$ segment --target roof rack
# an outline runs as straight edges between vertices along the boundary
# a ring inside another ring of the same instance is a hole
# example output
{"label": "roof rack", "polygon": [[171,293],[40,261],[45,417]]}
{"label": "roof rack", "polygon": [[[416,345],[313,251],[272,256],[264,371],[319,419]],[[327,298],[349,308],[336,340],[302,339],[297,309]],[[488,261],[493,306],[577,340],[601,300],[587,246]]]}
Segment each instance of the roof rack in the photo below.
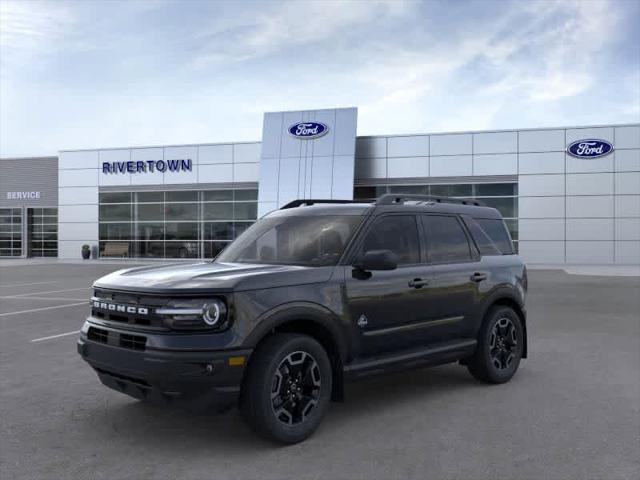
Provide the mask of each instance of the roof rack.
{"label": "roof rack", "polygon": [[403,204],[407,200],[412,200],[420,202],[441,203],[459,204],[463,205],[478,206],[486,206],[484,203],[478,200],[470,200],[447,197],[431,196],[415,194],[385,194],[378,198],[375,205],[386,205]]}
{"label": "roof rack", "polygon": [[280,210],[294,208],[304,205],[308,206],[316,204],[341,204],[364,203],[368,203],[363,201],[351,200],[327,199],[298,199],[290,202],[281,207],[280,206]]}

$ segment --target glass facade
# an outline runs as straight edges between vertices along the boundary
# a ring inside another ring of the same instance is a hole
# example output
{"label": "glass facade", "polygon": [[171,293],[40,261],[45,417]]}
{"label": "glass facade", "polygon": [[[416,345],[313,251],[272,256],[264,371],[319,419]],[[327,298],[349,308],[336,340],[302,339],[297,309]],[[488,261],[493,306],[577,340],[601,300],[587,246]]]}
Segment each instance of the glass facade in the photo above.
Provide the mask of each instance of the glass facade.
{"label": "glass facade", "polygon": [[257,189],[219,189],[221,190],[183,191],[107,192],[100,193],[99,218],[99,240],[100,256],[115,256],[171,258],[213,258],[257,219]]}
{"label": "glass facade", "polygon": [[29,248],[28,257],[57,257],[58,253],[58,208],[29,208],[27,215],[28,224],[27,222],[29,241]]}
{"label": "glass facade", "polygon": [[22,253],[22,242],[23,216],[21,208],[2,208],[0,211],[0,257],[19,257]]}
{"label": "glass facade", "polygon": [[390,185],[356,186],[354,190],[354,199],[371,201],[386,193],[414,194],[452,197],[462,199],[478,199],[488,206],[498,209],[504,218],[517,252],[518,244],[518,183],[475,183],[451,184]]}

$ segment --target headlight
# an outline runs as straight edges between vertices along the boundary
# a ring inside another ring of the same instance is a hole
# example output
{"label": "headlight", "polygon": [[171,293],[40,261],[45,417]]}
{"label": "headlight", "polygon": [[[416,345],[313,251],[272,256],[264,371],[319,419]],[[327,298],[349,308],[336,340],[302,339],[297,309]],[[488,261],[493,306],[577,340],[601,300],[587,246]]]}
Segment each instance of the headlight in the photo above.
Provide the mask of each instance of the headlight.
{"label": "headlight", "polygon": [[166,326],[172,329],[210,329],[221,330],[227,326],[227,311],[225,303],[219,299],[214,299],[210,300],[175,300],[171,301],[164,307],[156,310],[156,314],[164,318],[164,322]]}

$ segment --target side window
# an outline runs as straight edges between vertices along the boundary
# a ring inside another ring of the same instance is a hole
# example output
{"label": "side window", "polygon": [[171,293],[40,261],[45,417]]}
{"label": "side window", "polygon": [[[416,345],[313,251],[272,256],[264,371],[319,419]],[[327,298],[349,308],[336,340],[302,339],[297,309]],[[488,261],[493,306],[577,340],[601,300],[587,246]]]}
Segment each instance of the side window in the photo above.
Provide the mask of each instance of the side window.
{"label": "side window", "polygon": [[476,221],[501,252],[503,254],[514,254],[513,246],[506,227],[503,221],[499,219],[478,219]]}
{"label": "side window", "polygon": [[430,263],[450,263],[467,261],[471,261],[471,255],[470,248],[467,237],[462,226],[455,216],[422,215],[421,217],[426,232],[428,257]]}
{"label": "side window", "polygon": [[483,256],[487,255],[492,256],[502,255],[501,250],[495,245],[493,241],[476,221],[475,219],[467,216],[463,216],[463,220],[467,227],[480,252]]}
{"label": "side window", "polygon": [[362,252],[373,250],[390,250],[398,256],[398,265],[420,263],[420,248],[418,232],[416,222],[414,216],[393,215],[384,217],[374,223],[371,229],[367,233],[363,241]]}

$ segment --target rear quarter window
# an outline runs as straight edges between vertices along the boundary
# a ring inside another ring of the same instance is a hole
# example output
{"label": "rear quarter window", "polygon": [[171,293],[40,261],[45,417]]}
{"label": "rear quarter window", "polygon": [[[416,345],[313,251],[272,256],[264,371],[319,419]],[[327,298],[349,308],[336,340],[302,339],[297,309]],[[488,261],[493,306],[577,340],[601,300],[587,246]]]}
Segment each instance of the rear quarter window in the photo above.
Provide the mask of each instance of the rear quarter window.
{"label": "rear quarter window", "polygon": [[[502,219],[465,218],[465,220],[474,239],[480,250],[482,255],[494,255],[499,254],[508,255],[514,253],[513,245],[506,226]],[[487,239],[491,241],[492,245],[488,245]],[[482,231],[478,232],[478,227]]]}

